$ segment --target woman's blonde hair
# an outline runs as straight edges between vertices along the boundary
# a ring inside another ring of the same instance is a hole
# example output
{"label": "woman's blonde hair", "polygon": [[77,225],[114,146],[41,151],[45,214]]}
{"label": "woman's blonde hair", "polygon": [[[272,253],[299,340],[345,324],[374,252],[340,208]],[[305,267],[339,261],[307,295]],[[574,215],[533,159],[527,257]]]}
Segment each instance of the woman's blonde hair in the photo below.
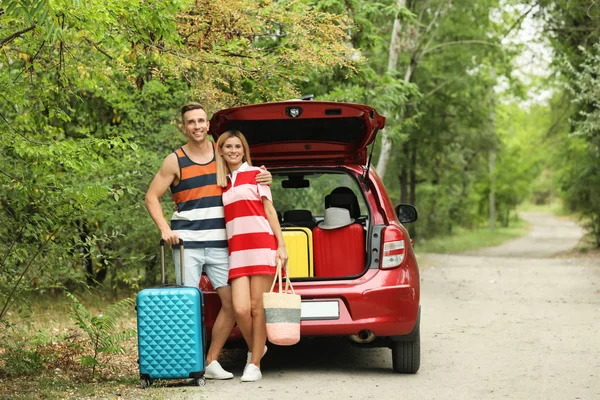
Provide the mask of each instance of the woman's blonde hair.
{"label": "woman's blonde hair", "polygon": [[217,185],[223,187],[227,187],[227,175],[231,172],[221,153],[222,147],[229,138],[236,137],[241,141],[244,151],[242,162],[246,162],[250,165],[252,165],[251,161],[249,145],[244,135],[240,131],[234,130],[229,130],[220,135],[216,143],[217,152],[216,156],[217,170]]}

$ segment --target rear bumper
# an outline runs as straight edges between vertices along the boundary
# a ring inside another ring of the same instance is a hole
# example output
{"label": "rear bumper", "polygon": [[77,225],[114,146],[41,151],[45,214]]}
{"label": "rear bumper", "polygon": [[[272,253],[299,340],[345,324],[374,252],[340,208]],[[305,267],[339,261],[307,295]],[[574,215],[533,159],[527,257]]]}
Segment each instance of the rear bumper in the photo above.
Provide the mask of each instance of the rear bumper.
{"label": "rear bumper", "polygon": [[336,296],[319,297],[309,300],[310,294],[296,290],[302,296],[304,301],[338,300],[340,314],[338,319],[314,320],[302,320],[301,325],[301,336],[317,336],[350,335],[356,334],[362,330],[370,330],[377,336],[391,336],[408,334],[414,328],[418,314],[418,303],[414,297],[414,288],[407,285],[396,285],[387,287],[365,290],[360,293],[340,293]]}
{"label": "rear bumper", "polygon": [[[406,279],[409,274],[404,270],[387,271],[369,270],[365,275],[354,281],[298,282],[294,285],[296,293],[301,295],[304,302],[336,301],[339,305],[339,317],[328,319],[302,319],[301,324],[301,336],[344,336],[357,334],[363,330],[370,330],[378,337],[400,337],[411,334],[417,323],[419,311],[419,287],[418,280]],[[211,290],[204,290],[206,306],[206,327],[209,334],[220,307],[220,302],[216,293]],[[241,335],[236,326],[230,336],[230,340],[241,339]],[[401,280],[396,276],[402,271]]]}

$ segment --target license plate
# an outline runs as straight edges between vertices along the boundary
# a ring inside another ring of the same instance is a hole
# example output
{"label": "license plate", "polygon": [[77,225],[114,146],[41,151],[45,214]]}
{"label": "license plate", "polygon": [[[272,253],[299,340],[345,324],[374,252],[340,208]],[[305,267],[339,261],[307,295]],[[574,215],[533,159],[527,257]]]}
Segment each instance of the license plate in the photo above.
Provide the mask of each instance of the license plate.
{"label": "license plate", "polygon": [[339,302],[334,300],[335,301],[303,301],[301,304],[301,320],[320,320],[339,319],[340,312],[339,309]]}

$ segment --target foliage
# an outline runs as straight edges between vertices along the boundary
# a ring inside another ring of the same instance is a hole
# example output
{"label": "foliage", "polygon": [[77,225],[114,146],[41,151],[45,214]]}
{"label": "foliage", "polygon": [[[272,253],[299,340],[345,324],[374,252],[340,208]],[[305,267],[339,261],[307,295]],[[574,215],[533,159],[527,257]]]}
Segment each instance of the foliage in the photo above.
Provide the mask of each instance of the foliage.
{"label": "foliage", "polygon": [[589,49],[600,40],[600,33],[597,28],[600,14],[596,0],[540,0],[536,2],[538,6],[535,16],[544,23],[546,35],[550,42],[555,55],[553,64],[557,73],[563,70],[562,59],[566,57],[574,65],[579,65],[584,59],[581,49]]}
{"label": "foliage", "polygon": [[[549,110],[543,105],[532,105],[527,109],[515,103],[510,104],[499,104],[496,108],[496,116],[497,134],[499,142],[494,174],[496,207],[498,219],[504,226],[508,226],[510,213],[515,210],[518,205],[535,195],[542,202],[550,198],[553,192],[550,179],[544,181],[540,179],[547,166],[545,160],[546,152],[542,142],[550,119]],[[481,198],[480,207],[485,215],[489,206],[487,195],[490,189],[489,180],[480,181],[480,190],[485,195]]]}
{"label": "foliage", "polygon": [[343,186],[351,189],[357,194],[357,198],[362,215],[366,214],[368,209],[356,181],[348,175],[344,173],[330,174],[332,173],[323,174],[316,172],[310,173],[303,178],[309,181],[309,186],[305,188],[283,188],[282,180],[283,181],[289,178],[285,175],[273,174],[273,183],[271,187],[275,206],[278,211],[284,213],[289,210],[297,210],[301,209],[308,210],[315,216],[323,217],[325,208],[325,196],[332,192],[335,188]]}
{"label": "foliage", "polygon": [[[318,3],[320,8],[346,14],[356,23],[350,33],[352,42],[366,60],[356,74],[350,75],[341,70],[315,77],[303,85],[305,93],[315,93],[319,98],[368,103],[387,116],[386,133],[394,143],[384,182],[394,202],[414,203],[420,211],[420,221],[411,227],[413,235],[428,237],[451,232],[457,226],[473,226],[487,216],[487,206],[484,210],[480,205],[489,191],[488,152],[497,146],[501,147],[502,138],[496,136],[490,119],[495,107],[492,99],[497,77],[507,76],[512,85],[511,61],[518,50],[509,45],[501,43],[501,39],[517,20],[517,11],[509,9],[499,14],[500,2],[494,0],[478,1],[474,8],[472,1],[405,1],[406,7],[398,7],[398,1],[385,0],[375,2],[330,0]],[[393,20],[398,15],[403,28],[397,70],[387,72]],[[499,206],[508,209],[514,208],[515,197],[498,195]],[[379,141],[374,152],[378,153]]]}
{"label": "foliage", "polygon": [[26,332],[19,332],[22,336],[18,339],[7,337],[3,337],[3,348],[0,354],[0,376],[28,376],[35,375],[45,370],[53,370],[57,368],[64,370],[72,369],[76,365],[75,359],[80,353],[76,340],[76,336],[70,332],[66,332],[58,335],[52,335],[47,329],[41,330],[34,331],[33,335],[26,335]]}
{"label": "foliage", "polygon": [[548,133],[548,137],[560,147],[560,152],[555,152],[552,160],[558,185],[564,198],[565,203],[572,211],[580,211],[589,221],[589,230],[597,246],[600,247],[600,133],[600,113],[598,107],[598,78],[600,54],[600,34],[598,30],[598,8],[596,2],[584,0],[575,2],[564,0],[545,0],[540,2],[538,17],[544,21],[555,54],[553,66],[559,82],[563,84],[562,88],[557,88],[559,101],[555,101],[552,105],[556,110],[556,114],[563,119],[570,118],[571,122],[570,126],[558,121]]}
{"label": "foliage", "polygon": [[81,1],[77,0],[7,0],[0,9],[0,213],[0,322],[12,305],[22,303],[25,291],[73,290],[105,283],[115,296],[120,288],[133,289],[153,284],[158,274],[153,236],[154,227],[143,206],[142,196],[164,157],[183,142],[177,131],[177,108],[191,100],[202,101],[209,111],[236,104],[289,98],[298,94],[296,85],[310,73],[335,67],[354,68],[346,41],[347,22],[341,16],[320,11],[302,1],[284,2],[266,0],[262,2],[189,0],[149,3],[138,0]]}
{"label": "foliage", "polygon": [[126,329],[121,331],[117,331],[117,325],[118,319],[132,309],[134,302],[134,298],[126,298],[109,305],[105,312],[96,316],[92,316],[85,306],[79,302],[75,296],[67,292],[67,297],[71,299],[73,306],[71,315],[77,326],[83,330],[88,336],[91,346],[93,354],[84,354],[81,358],[81,365],[85,367],[90,367],[92,376],[94,375],[97,367],[101,365],[99,358],[102,355],[118,354],[124,352],[123,343],[137,333],[132,329]]}
{"label": "foliage", "polygon": [[37,351],[22,347],[21,343],[8,342],[2,354],[3,368],[3,375],[12,376],[32,375],[37,373],[43,368],[44,364],[42,357]]}
{"label": "foliage", "polygon": [[416,249],[419,254],[432,253],[450,254],[455,253],[500,245],[510,240],[523,236],[526,232],[528,228],[528,224],[521,220],[513,213],[510,218],[513,219],[511,226],[507,227],[500,227],[492,231],[486,226],[479,226],[468,229],[459,227],[455,229],[451,235],[447,235],[439,236],[429,239],[416,240]]}
{"label": "foliage", "polygon": [[598,151],[581,136],[567,136],[563,130],[564,137],[554,137],[554,141],[560,143],[561,148],[560,155],[554,155],[556,172],[555,179],[557,186],[562,192],[564,205],[569,211],[580,213],[584,220],[592,242],[600,248],[600,163]]}
{"label": "foliage", "polygon": [[[350,42],[354,48],[353,59],[364,60],[354,74],[349,68],[342,66],[329,73],[315,72],[301,87],[302,93],[313,93],[323,100],[342,101],[369,104],[386,115],[386,132],[394,140],[402,140],[404,128],[414,123],[415,116],[400,119],[396,116],[403,114],[408,103],[419,98],[420,92],[418,86],[404,79],[403,71],[387,71],[389,36],[390,27],[396,15],[407,21],[414,21],[414,15],[406,7],[398,7],[395,0],[385,0],[373,2],[358,0],[332,0],[328,1],[311,1],[320,9],[345,15],[354,22],[350,30]],[[411,40],[410,34],[405,40]]]}
{"label": "foliage", "polygon": [[573,135],[584,137],[591,144],[591,148],[596,150],[600,157],[600,105],[598,102],[600,98],[598,91],[600,80],[600,42],[596,43],[588,50],[583,49],[584,61],[580,64],[575,66],[568,62],[565,62],[565,67],[569,73],[570,79],[568,88],[572,96],[573,101],[576,105],[578,110],[578,117],[574,122],[574,130]]}

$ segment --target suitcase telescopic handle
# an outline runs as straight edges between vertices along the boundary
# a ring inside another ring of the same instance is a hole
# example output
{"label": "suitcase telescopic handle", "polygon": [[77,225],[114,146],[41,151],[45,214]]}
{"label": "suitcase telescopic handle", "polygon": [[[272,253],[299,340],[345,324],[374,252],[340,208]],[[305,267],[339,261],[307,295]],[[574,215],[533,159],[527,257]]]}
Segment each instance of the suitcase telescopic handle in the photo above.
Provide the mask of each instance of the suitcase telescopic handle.
{"label": "suitcase telescopic handle", "polygon": [[[163,239],[160,240],[161,262],[161,269],[162,285],[165,285],[165,243]],[[185,281],[184,278],[184,241],[181,239],[179,239],[180,253],[180,263],[181,281],[181,285],[183,285]]]}

